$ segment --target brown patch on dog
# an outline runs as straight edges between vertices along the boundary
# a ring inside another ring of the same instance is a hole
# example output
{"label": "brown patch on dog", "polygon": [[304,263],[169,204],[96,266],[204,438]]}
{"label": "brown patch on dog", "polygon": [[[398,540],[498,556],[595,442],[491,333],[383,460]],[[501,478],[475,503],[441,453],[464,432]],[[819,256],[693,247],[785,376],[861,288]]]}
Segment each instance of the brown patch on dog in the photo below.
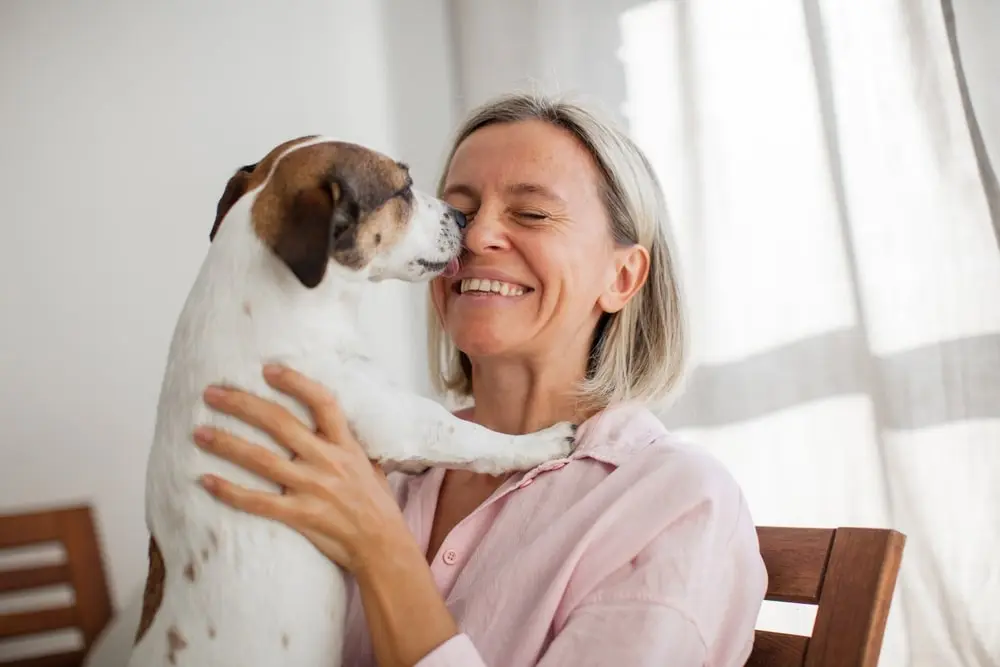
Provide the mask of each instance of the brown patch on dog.
{"label": "brown patch on dog", "polygon": [[209,638],[211,639],[215,638],[217,633],[214,625],[209,625],[207,629]]}
{"label": "brown patch on dog", "polygon": [[183,636],[179,631],[176,626],[172,626],[167,630],[168,650],[168,659],[171,664],[176,664],[177,652],[182,650],[187,647],[187,643]]}
{"label": "brown patch on dog", "polygon": [[194,582],[196,578],[196,570],[194,560],[188,562],[183,571],[185,578],[192,582]]}
{"label": "brown patch on dog", "polygon": [[164,585],[166,574],[165,566],[162,555],[155,539],[151,536],[149,541],[148,552],[148,569],[143,598],[141,615],[135,638],[135,643],[139,642],[150,626],[162,602]]}
{"label": "brown patch on dog", "polygon": [[287,649],[289,645],[290,641],[289,635],[287,633],[283,633],[281,639],[283,648]]}
{"label": "brown patch on dog", "polygon": [[269,172],[271,167],[281,154],[286,149],[315,137],[317,135],[311,135],[287,141],[272,149],[268,155],[258,163],[242,167],[229,179],[222,195],[217,203],[216,216],[210,234],[210,240],[213,240],[224,217],[236,202],[248,191],[261,185]]}
{"label": "brown patch on dog", "polygon": [[258,193],[252,209],[253,224],[258,235],[284,262],[305,286],[314,287],[321,282],[330,258],[349,268],[357,270],[367,265],[378,250],[391,247],[404,233],[412,211],[411,180],[406,166],[366,147],[344,142],[323,142],[292,151],[275,164],[275,160],[287,149],[312,137],[304,137],[283,144],[273,150],[259,164],[233,175],[219,203],[212,238],[226,212],[242,194],[259,186],[270,176],[266,186]]}
{"label": "brown patch on dog", "polygon": [[209,551],[206,547],[201,549],[201,554],[203,562],[207,562],[207,561],[209,557]]}
{"label": "brown patch on dog", "polygon": [[219,543],[217,535],[213,530],[209,530],[208,534],[211,545],[214,552],[218,550]]}
{"label": "brown patch on dog", "polygon": [[243,304],[243,313],[249,317],[253,316],[252,315],[252,310],[251,305],[249,301],[245,301]]}

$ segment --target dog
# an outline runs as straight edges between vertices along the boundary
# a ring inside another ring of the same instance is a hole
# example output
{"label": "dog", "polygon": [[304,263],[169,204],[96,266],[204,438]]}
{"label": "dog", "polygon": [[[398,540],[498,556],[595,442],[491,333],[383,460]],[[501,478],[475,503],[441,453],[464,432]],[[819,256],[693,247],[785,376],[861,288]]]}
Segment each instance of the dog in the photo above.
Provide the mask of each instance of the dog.
{"label": "dog", "polygon": [[208,495],[197,481],[209,472],[254,489],[277,490],[277,486],[194,446],[191,433],[199,423],[224,428],[286,457],[291,455],[262,432],[205,406],[201,394],[209,384],[224,382],[280,403],[314,428],[306,409],[269,387],[260,375],[263,362],[280,361],[327,386],[371,460],[411,473],[435,465],[495,474],[526,469],[571,453],[575,427],[564,422],[532,434],[508,436],[455,417],[441,405],[392,384],[366,356],[354,312],[376,281],[394,279],[420,283],[457,267],[465,216],[440,200],[415,190],[407,166],[362,145],[311,135],[283,143],[256,164],[241,168],[229,181],[217,206],[208,253],[180,314],[169,349],[146,477],[146,521],[150,536],[145,596],[129,667],[335,667],[340,665],[346,602],[346,574],[301,535],[285,525],[234,510]]}

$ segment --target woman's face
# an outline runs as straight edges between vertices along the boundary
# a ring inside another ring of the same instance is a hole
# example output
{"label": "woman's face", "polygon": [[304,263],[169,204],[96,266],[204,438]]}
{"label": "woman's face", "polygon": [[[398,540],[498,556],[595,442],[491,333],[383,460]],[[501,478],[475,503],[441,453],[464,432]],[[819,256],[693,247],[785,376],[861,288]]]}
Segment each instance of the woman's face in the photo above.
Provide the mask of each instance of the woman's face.
{"label": "woman's face", "polygon": [[545,122],[532,121],[486,126],[466,138],[456,151],[447,174],[443,199],[467,215],[466,248],[458,275],[436,279],[432,286],[433,300],[444,327],[459,348],[473,359],[498,356],[514,358],[582,353],[585,357],[600,313],[618,311],[640,287],[648,269],[648,255],[642,247],[620,248],[614,244],[599,190],[600,176],[592,157],[571,133]]}

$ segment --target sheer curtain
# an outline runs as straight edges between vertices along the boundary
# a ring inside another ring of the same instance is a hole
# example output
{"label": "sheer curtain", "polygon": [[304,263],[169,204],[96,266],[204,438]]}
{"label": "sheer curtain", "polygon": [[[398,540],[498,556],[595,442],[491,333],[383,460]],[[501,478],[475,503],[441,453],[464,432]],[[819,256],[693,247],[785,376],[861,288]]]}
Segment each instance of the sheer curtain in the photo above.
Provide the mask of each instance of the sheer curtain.
{"label": "sheer curtain", "polygon": [[[952,2],[937,0],[846,2],[839,0],[657,0],[510,0],[505,4],[456,0],[453,5],[458,85],[466,108],[504,90],[530,88],[571,94],[620,118],[654,161],[668,196],[693,320],[696,364],[685,392],[661,413],[665,423],[722,458],[742,484],[759,524],[819,526],[857,525],[899,528],[909,537],[880,664],[983,667],[1000,663],[1000,438],[1000,205],[988,131],[1000,129],[986,92],[970,91],[964,70],[983,72],[982,49],[1000,43],[1000,12],[968,0],[956,8],[976,6],[985,41],[968,50],[959,38]],[[808,634],[813,617],[810,608],[766,604],[758,627]],[[963,58],[974,52],[981,59],[963,69]]]}

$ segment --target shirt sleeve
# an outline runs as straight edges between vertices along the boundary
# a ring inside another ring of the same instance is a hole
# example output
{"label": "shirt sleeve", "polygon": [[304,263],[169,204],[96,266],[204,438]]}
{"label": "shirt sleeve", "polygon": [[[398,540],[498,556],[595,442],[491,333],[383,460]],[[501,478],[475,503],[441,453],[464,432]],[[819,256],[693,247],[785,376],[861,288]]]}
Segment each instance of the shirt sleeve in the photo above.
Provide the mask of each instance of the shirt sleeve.
{"label": "shirt sleeve", "polygon": [[458,634],[442,644],[421,659],[414,667],[486,667],[486,665],[469,637],[464,634]]}
{"label": "shirt sleeve", "polygon": [[[619,665],[633,667],[677,667],[700,666],[706,663],[707,650],[696,627],[679,611],[656,603],[634,601],[589,604],[576,610],[567,624],[555,638],[537,667],[563,667],[570,664],[576,667]],[[459,634],[442,644],[416,664],[415,667],[487,667],[468,635]]]}
{"label": "shirt sleeve", "polygon": [[567,665],[578,667],[617,665],[633,667],[700,667],[708,663],[708,652],[698,629],[686,615],[678,610],[655,602],[639,600],[587,604],[574,611],[566,625],[553,640],[537,667],[553,667]]}
{"label": "shirt sleeve", "polygon": [[718,512],[706,511],[710,504],[702,505],[669,527],[625,564],[618,567],[571,607],[543,657],[537,667],[608,665],[691,667],[739,667],[745,664],[752,648],[755,625],[767,584],[767,574],[760,556],[755,527],[741,497],[738,510],[719,523]]}

